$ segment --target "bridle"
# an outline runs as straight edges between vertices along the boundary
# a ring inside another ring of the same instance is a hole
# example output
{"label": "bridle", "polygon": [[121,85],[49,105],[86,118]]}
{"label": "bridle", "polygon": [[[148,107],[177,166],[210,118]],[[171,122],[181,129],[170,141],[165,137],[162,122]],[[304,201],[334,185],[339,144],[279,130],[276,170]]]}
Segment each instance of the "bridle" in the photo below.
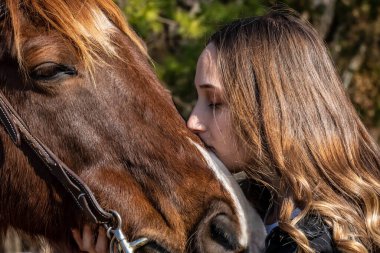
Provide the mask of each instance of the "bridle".
{"label": "bridle", "polygon": [[[44,168],[59,181],[65,190],[72,198],[77,205],[92,222],[104,226],[107,231],[107,235],[110,240],[110,252],[115,252],[132,253],[137,249],[148,243],[148,239],[144,237],[131,242],[128,241],[121,228],[122,220],[117,211],[111,210],[106,211],[98,203],[94,195],[86,184],[62,161],[42,142],[36,137],[31,134],[26,125],[4,95],[0,90],[0,121],[6,131],[13,142],[19,149],[23,150],[23,144],[27,145],[35,156],[45,165]],[[5,7],[4,3],[0,3],[0,22],[7,13]]]}

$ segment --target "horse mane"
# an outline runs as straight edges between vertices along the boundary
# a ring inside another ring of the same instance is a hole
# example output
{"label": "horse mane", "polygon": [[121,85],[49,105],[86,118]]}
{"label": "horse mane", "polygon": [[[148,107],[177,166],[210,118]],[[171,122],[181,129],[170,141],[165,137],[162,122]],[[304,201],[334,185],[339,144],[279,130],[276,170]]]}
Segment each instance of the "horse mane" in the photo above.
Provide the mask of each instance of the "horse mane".
{"label": "horse mane", "polygon": [[77,50],[78,57],[83,61],[85,67],[90,71],[94,69],[95,64],[103,63],[101,54],[106,54],[112,57],[118,57],[110,34],[104,31],[105,23],[109,22],[130,38],[131,40],[144,55],[147,56],[147,51],[142,41],[131,28],[127,23],[124,16],[116,4],[111,0],[88,0],[84,1],[72,0],[5,0],[6,8],[5,22],[10,23],[13,34],[13,41],[20,67],[23,61],[21,49],[21,21],[23,16],[29,19],[33,22],[38,22],[39,26],[43,25],[48,30],[54,29],[71,42]]}

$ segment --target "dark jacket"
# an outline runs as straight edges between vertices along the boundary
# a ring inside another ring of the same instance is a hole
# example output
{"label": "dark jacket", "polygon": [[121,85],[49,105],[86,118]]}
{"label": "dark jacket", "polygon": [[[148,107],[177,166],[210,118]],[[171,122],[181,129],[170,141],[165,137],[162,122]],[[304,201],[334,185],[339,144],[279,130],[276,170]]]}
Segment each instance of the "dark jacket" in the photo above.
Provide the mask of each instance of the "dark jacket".
{"label": "dark jacket", "polygon": [[[321,219],[318,219],[314,216],[308,216],[299,222],[298,226],[305,234],[309,240],[310,247],[314,249],[316,253],[337,253],[339,252],[334,245],[331,235],[330,229],[324,223]],[[289,235],[285,232],[280,229],[280,227],[275,227],[268,235],[266,239],[266,253],[293,253],[297,251],[297,245]]]}

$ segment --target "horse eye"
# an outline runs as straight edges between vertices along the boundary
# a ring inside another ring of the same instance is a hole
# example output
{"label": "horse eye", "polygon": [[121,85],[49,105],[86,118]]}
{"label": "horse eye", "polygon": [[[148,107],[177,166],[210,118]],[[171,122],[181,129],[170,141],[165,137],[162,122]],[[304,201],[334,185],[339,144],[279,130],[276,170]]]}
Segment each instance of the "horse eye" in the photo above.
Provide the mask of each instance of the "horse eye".
{"label": "horse eye", "polygon": [[37,66],[32,70],[30,74],[31,78],[35,80],[36,81],[55,81],[66,77],[75,76],[78,74],[76,69],[75,68],[71,66],[67,66],[62,64],[58,64],[53,62],[46,62]]}

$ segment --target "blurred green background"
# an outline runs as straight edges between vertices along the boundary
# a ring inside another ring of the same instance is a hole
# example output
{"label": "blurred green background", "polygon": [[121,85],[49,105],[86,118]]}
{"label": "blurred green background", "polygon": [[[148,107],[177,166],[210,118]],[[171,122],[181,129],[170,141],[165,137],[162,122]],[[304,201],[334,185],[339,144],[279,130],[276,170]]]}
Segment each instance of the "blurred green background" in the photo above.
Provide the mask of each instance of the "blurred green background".
{"label": "blurred green background", "polygon": [[[176,104],[183,117],[187,119],[196,98],[193,82],[197,58],[205,45],[208,37],[220,26],[238,18],[263,14],[267,8],[279,2],[275,1],[241,0],[223,0],[218,1],[208,0],[115,0],[124,12],[129,22],[146,43],[150,54],[155,64],[156,71],[165,86],[171,90]],[[380,15],[380,0],[365,0],[361,1],[349,0],[288,0],[280,2],[296,10],[313,24],[327,44],[347,91],[361,116],[363,121],[380,144]]]}

